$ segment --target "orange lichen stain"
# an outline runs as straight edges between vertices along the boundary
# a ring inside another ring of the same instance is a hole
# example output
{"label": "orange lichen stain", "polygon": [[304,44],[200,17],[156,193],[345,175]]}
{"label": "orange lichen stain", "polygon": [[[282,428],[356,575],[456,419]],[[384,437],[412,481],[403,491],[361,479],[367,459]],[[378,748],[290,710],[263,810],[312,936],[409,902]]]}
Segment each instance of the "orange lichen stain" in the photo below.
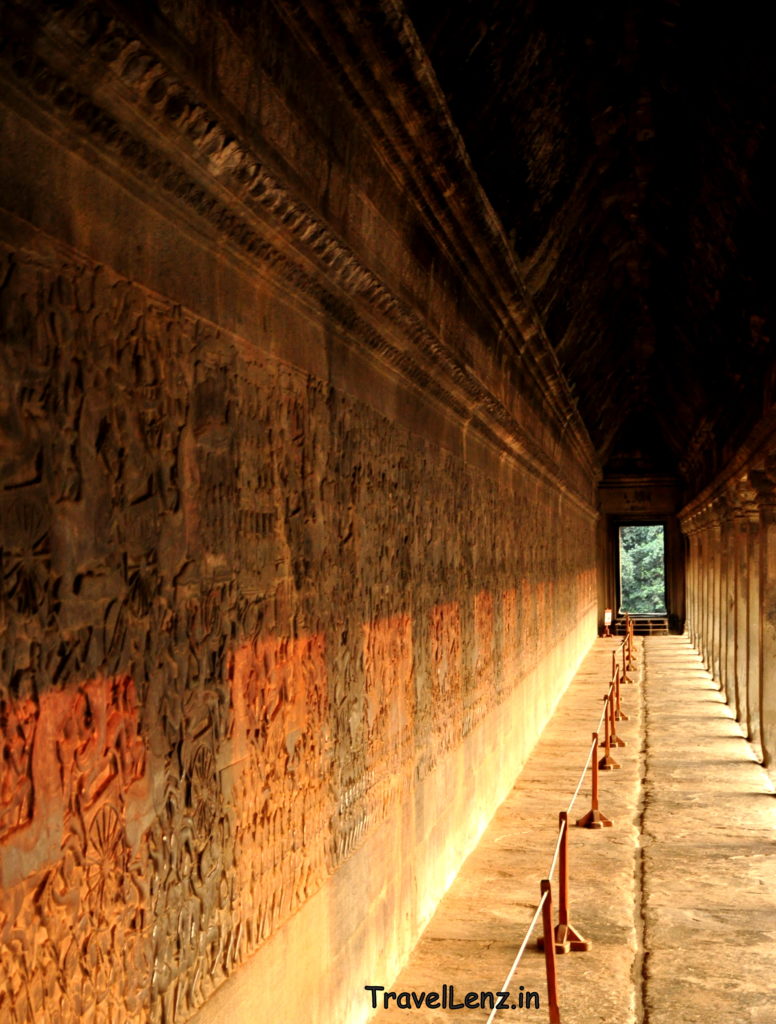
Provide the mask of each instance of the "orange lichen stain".
{"label": "orange lichen stain", "polygon": [[235,761],[247,754],[247,744],[260,742],[266,757],[271,759],[279,770],[283,770],[300,755],[302,747],[321,746],[324,739],[324,726],[327,716],[328,686],[324,635],[311,635],[294,638],[272,637],[239,647],[234,655],[232,674],[232,741]]}
{"label": "orange lichen stain", "polygon": [[366,709],[368,733],[369,759],[372,765],[376,764],[396,770],[404,762],[404,748],[411,742],[414,710],[412,621],[408,615],[402,614],[377,620],[363,626],[363,658],[366,694]]}
{"label": "orange lichen stain", "polygon": [[486,591],[481,591],[474,596],[474,620],[476,651],[475,674],[475,687],[485,698],[492,689],[494,680],[494,608],[493,595]]}
{"label": "orange lichen stain", "polygon": [[431,611],[429,628],[432,717],[435,736],[434,753],[440,753],[450,748],[460,734],[461,724],[462,657],[461,640],[461,608],[457,601],[434,606]]}
{"label": "orange lichen stain", "polygon": [[[6,698],[0,702],[0,738],[4,752],[0,788],[0,839],[9,838],[25,824],[33,834],[44,824],[61,817],[63,809],[77,815],[88,826],[96,805],[107,799],[120,803],[124,802],[131,786],[144,776],[146,763],[146,745],[139,731],[139,709],[134,681],[129,676],[90,679],[67,690],[53,690],[42,693],[39,697]],[[25,836],[25,847],[30,849],[29,836]]]}
{"label": "orange lichen stain", "polygon": [[319,888],[330,869],[331,843],[331,753],[329,697],[325,638],[317,634],[295,638],[267,637],[236,649],[231,666],[230,797],[234,809],[236,913],[245,920],[247,945],[253,947],[268,936],[281,921]]}
{"label": "orange lichen stain", "polygon": [[92,1010],[99,1006],[106,1020],[137,1020],[130,1004],[149,973],[150,939],[144,925],[147,915],[147,890],[142,853],[127,842],[127,823],[133,813],[141,819],[146,792],[137,793],[146,772],[146,744],[140,732],[137,696],[133,679],[122,676],[89,680],[64,690],[48,690],[36,700],[29,696],[16,703],[6,697],[0,720],[4,747],[9,747],[9,732],[19,737],[20,722],[34,722],[31,757],[3,758],[2,794],[25,792],[22,781],[32,793],[33,811],[28,822],[0,842],[0,878],[5,891],[0,898],[0,920],[5,922],[8,932],[26,936],[34,951],[32,958],[7,944],[0,957],[0,990],[11,992],[14,1004],[29,1010],[30,1019],[58,1019],[66,1007],[68,1019],[92,1019]]}
{"label": "orange lichen stain", "polygon": [[431,656],[432,693],[435,701],[455,701],[460,692],[461,682],[461,611],[459,602],[435,605],[431,611],[430,634]]}
{"label": "orange lichen stain", "polygon": [[[83,683],[73,695],[71,707],[61,726],[56,746],[66,807],[77,797],[82,810],[93,807],[110,789],[123,793],[144,775],[145,768],[145,744],[138,732],[138,703],[134,681],[128,677],[96,678]],[[77,786],[77,794],[72,795],[67,791]],[[41,703],[45,707],[45,695]]]}
{"label": "orange lichen stain", "polygon": [[519,642],[518,638],[517,603],[517,594],[515,589],[503,591],[501,600],[502,612],[502,686],[510,687],[514,685],[518,664]]}
{"label": "orange lichen stain", "polygon": [[38,705],[31,697],[0,700],[0,733],[3,756],[0,772],[0,841],[31,821],[33,802],[32,765],[33,743],[38,715]]}

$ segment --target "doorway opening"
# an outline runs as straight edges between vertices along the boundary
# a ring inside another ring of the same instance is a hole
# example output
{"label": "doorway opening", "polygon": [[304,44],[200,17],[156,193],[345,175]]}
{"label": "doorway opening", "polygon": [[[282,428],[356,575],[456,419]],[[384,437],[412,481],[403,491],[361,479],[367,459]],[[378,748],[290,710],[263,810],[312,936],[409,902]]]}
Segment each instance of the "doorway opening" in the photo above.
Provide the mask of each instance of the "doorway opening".
{"label": "doorway opening", "polygon": [[619,611],[633,615],[666,615],[665,530],[662,524],[652,525],[624,526],[619,527],[620,603]]}

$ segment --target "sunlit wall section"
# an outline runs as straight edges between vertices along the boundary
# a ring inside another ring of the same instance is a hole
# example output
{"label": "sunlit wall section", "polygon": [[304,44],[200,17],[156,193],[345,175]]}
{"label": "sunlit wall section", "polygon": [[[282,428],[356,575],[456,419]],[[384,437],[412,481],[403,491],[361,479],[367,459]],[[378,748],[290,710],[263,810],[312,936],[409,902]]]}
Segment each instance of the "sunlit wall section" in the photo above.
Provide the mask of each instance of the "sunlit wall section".
{"label": "sunlit wall section", "polygon": [[390,12],[360,24],[357,60],[337,4],[206,4],[162,4],[155,19],[138,4],[25,4],[7,23],[14,44],[0,48],[0,110],[6,143],[0,166],[0,412],[2,416],[0,540],[0,1019],[16,1024],[169,1024],[282,1020],[286,1024],[353,1024],[370,1012],[364,984],[390,982],[515,777],[595,633],[595,457],[498,227],[413,48]]}

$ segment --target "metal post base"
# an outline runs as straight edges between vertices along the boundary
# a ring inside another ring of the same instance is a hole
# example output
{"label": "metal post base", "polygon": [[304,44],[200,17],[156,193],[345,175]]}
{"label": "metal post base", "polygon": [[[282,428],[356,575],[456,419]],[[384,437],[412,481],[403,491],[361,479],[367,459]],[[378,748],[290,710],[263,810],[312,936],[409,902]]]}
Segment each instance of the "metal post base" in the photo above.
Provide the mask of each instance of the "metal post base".
{"label": "metal post base", "polygon": [[621,765],[609,754],[599,760],[598,765],[599,769],[604,771],[620,769]]}
{"label": "metal post base", "polygon": [[591,828],[595,829],[612,826],[613,822],[597,809],[592,809],[575,823],[577,827]]}

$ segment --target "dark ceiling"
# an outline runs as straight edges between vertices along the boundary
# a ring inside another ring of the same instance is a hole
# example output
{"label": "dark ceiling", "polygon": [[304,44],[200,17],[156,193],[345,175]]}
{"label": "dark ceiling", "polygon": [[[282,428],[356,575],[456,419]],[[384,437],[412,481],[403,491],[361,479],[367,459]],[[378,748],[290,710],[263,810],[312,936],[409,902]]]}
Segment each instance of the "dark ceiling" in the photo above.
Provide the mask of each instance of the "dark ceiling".
{"label": "dark ceiling", "polygon": [[774,102],[773,37],[767,25],[768,4],[737,3],[733,8],[675,2],[559,4],[550,0],[454,0],[443,5],[407,0],[406,7],[432,63],[478,175],[504,225],[596,447],[609,468],[681,472],[690,492],[703,484],[740,441],[773,396],[772,315],[776,265],[772,249],[776,155],[771,117]]}

